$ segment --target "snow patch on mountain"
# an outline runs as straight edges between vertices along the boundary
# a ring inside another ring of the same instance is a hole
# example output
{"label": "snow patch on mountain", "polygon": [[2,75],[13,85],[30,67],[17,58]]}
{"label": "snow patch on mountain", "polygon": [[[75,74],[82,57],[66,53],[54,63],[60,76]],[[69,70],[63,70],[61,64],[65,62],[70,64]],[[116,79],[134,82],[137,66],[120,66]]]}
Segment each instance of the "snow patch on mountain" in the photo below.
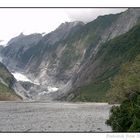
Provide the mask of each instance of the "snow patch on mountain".
{"label": "snow patch on mountain", "polygon": [[29,82],[33,83],[30,79],[25,76],[25,75],[18,72],[16,72],[12,73],[12,74],[18,82],[19,81]]}

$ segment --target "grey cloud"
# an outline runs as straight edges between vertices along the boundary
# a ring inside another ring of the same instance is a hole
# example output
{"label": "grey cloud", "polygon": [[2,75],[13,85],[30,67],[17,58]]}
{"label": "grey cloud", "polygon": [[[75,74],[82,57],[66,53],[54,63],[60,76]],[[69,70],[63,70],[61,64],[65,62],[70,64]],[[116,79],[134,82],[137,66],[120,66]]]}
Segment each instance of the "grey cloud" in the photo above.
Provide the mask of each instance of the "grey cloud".
{"label": "grey cloud", "polygon": [[74,8],[72,9],[66,9],[66,12],[68,16],[71,20],[72,21],[76,21],[74,20],[81,21],[82,21],[86,23],[91,21],[98,17],[100,15],[112,14],[111,13],[113,14],[121,12],[127,10],[127,8],[80,8],[74,9]]}

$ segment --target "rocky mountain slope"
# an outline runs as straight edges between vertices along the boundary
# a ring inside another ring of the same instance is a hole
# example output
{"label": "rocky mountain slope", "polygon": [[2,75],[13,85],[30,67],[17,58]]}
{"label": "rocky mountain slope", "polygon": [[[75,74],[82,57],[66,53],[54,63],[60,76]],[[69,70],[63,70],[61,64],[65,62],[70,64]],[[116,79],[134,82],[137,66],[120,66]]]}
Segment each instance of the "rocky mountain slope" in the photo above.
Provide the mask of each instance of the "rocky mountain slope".
{"label": "rocky mountain slope", "polygon": [[[59,90],[53,94],[57,99],[70,100],[76,99],[78,95],[81,94],[81,87],[86,89],[86,87],[92,83],[92,87],[94,87],[97,89],[101,87],[96,87],[95,83],[102,83],[102,89],[109,87],[108,81],[104,86],[103,81],[106,74],[108,77],[112,76],[112,72],[116,73],[119,68],[115,65],[110,68],[111,65],[118,63],[118,67],[120,64],[120,60],[116,60],[111,63],[107,61],[102,61],[103,59],[107,60],[114,59],[113,55],[118,55],[113,52],[117,50],[111,43],[112,49],[111,51],[106,43],[107,42],[113,39],[119,40],[117,37],[127,32],[140,22],[140,9],[136,9],[130,8],[124,12],[117,14],[113,14],[102,16],[100,16],[92,22],[85,24],[81,22],[67,22],[60,25],[57,29],[50,33],[42,37],[40,34],[35,34],[35,39],[31,38],[34,35],[24,36],[26,35],[21,35],[9,41],[8,45],[2,51],[3,59],[3,63],[11,69],[21,71],[25,74],[36,83],[39,83],[43,88],[44,91],[47,86],[52,86],[59,88]],[[90,93],[97,92],[97,90],[91,90]],[[100,97],[104,94],[100,91]],[[124,56],[119,59],[123,60]],[[110,59],[107,58],[110,56]]]}
{"label": "rocky mountain slope", "polygon": [[[100,49],[95,56],[91,59],[87,65],[89,69],[84,69],[78,78],[77,77],[74,79],[82,81],[84,80],[91,81],[93,82],[90,82],[86,85],[82,87],[77,88],[77,90],[73,92],[76,95],[77,100],[85,100],[96,101],[103,99],[106,93],[110,86],[110,80],[119,72],[121,65],[127,62],[134,60],[137,55],[140,54],[140,24],[134,26],[130,31],[115,38],[108,41],[102,45],[101,45]],[[74,85],[80,82],[76,81],[75,80],[73,87],[77,87]]]}
{"label": "rocky mountain slope", "polygon": [[24,65],[23,61],[22,56],[26,51],[27,50],[31,47],[35,46],[42,37],[42,35],[41,34],[37,34],[25,35],[22,33],[20,35],[16,37],[11,39],[8,43],[6,47],[3,49],[1,54],[3,58],[3,63],[7,64],[5,65],[7,66],[11,69],[15,70],[16,68],[20,68],[20,69],[24,68],[25,65]]}

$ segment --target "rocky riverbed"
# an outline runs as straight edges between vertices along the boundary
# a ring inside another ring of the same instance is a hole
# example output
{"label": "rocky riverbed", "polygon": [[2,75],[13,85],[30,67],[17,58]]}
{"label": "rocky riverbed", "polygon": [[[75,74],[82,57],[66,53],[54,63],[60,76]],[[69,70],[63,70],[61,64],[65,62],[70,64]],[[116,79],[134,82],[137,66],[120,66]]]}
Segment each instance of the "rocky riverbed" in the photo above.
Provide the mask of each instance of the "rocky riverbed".
{"label": "rocky riverbed", "polygon": [[111,106],[106,103],[59,103],[55,102],[51,103],[31,102],[0,102],[0,132],[110,132],[111,128],[105,124],[106,119],[109,117],[109,111]]}

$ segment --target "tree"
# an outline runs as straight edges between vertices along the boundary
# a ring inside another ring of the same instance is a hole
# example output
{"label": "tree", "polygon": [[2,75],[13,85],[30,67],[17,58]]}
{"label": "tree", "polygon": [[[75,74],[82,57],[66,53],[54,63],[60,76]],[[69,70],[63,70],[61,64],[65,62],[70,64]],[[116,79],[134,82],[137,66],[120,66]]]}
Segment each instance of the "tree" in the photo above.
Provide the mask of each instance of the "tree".
{"label": "tree", "polygon": [[122,67],[119,74],[116,76],[115,77],[111,83],[111,87],[109,91],[108,90],[108,95],[107,95],[110,102],[119,103],[120,103],[125,100],[129,98],[135,94],[139,93],[140,91],[140,55],[138,55],[135,59],[134,61],[126,63],[127,64],[122,65]]}
{"label": "tree", "polygon": [[115,103],[121,103],[120,106],[114,106],[111,108],[110,115],[109,119],[105,122],[112,127],[113,131],[122,132],[140,132],[140,55],[138,55],[134,61],[128,63],[123,65],[121,69],[119,74],[115,77],[111,83],[111,88],[108,92],[109,101]]}

